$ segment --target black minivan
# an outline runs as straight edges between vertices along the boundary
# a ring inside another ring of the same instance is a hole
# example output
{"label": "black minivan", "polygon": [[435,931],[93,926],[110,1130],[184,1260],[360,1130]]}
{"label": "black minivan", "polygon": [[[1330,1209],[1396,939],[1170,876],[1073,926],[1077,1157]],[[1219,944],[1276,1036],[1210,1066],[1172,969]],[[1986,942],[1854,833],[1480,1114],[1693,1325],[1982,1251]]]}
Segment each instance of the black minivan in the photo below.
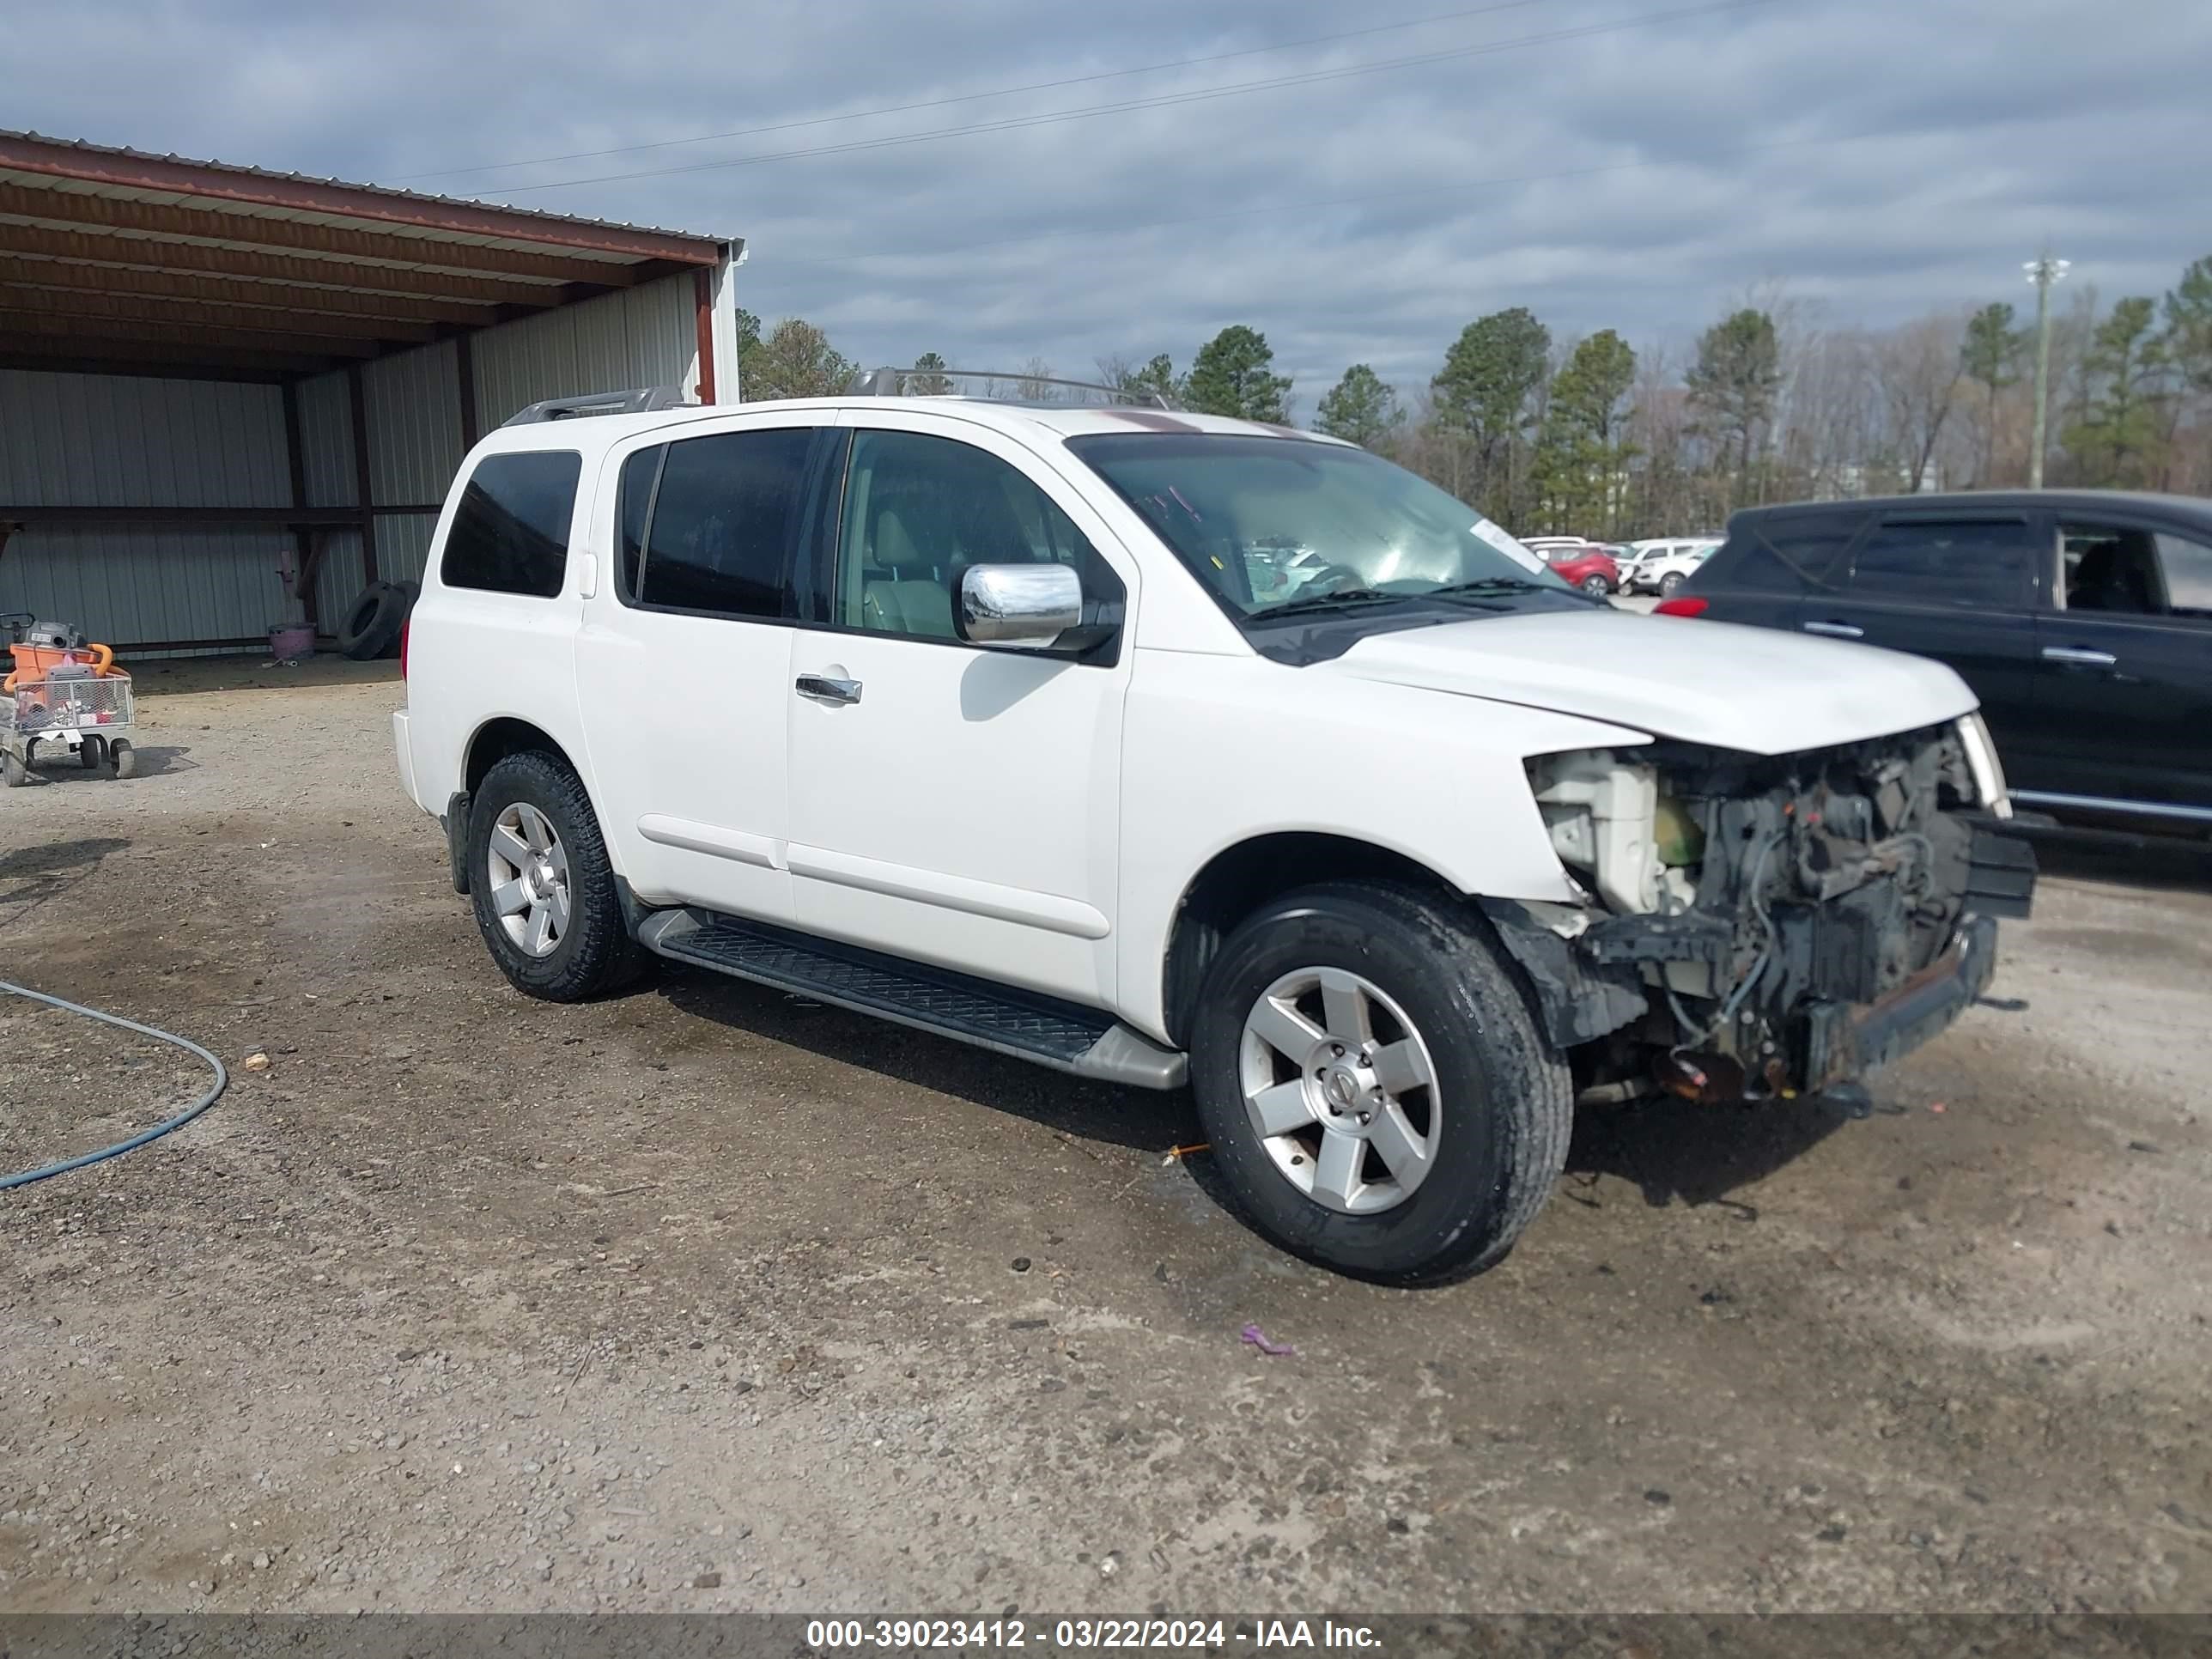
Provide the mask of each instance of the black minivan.
{"label": "black minivan", "polygon": [[2146,828],[2199,834],[2212,829],[2212,501],[2158,495],[2047,490],[1922,495],[1747,508],[1731,518],[1726,541],[1658,611],[1860,641],[1934,658],[1954,668],[1978,695],[2017,801],[2063,817],[2125,817]]}

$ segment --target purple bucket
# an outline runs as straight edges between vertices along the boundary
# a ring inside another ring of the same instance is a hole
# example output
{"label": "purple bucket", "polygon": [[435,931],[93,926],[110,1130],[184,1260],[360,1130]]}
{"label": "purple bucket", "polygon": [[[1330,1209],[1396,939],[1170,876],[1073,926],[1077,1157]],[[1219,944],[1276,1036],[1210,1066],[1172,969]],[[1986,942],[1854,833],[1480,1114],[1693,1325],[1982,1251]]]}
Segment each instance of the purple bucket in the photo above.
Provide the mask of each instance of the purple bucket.
{"label": "purple bucket", "polygon": [[306,624],[287,624],[269,629],[270,646],[272,655],[280,662],[293,663],[312,657],[314,652],[315,636],[313,627]]}

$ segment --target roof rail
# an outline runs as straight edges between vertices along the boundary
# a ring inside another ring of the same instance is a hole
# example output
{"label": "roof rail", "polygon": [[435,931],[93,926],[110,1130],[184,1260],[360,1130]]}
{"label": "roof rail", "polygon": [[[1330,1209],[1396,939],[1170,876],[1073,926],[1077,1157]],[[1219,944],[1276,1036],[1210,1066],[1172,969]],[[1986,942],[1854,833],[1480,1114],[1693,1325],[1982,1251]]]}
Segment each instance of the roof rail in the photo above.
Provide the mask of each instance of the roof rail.
{"label": "roof rail", "polygon": [[[847,395],[882,397],[957,395],[1030,406],[1060,406],[1101,400],[1111,404],[1171,410],[1177,406],[1168,398],[1157,392],[1132,391],[1126,387],[1018,372],[962,370],[948,368],[897,368],[887,367],[857,373],[847,388]],[[981,391],[956,393],[949,383],[956,381],[982,382]],[[1060,397],[1048,389],[1097,394],[1094,398]]]}
{"label": "roof rail", "polygon": [[682,386],[666,386],[588,394],[545,400],[528,405],[501,423],[505,427],[596,416],[642,413],[692,405]]}

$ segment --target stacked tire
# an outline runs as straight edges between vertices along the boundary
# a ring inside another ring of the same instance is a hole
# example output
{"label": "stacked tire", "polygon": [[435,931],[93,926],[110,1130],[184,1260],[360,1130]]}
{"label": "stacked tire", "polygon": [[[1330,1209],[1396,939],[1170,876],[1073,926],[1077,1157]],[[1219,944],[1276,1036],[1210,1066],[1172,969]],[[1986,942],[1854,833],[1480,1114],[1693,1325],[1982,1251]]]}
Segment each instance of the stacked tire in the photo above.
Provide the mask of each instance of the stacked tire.
{"label": "stacked tire", "polygon": [[336,636],[340,653],[354,660],[367,661],[398,655],[405,620],[419,592],[419,584],[411,580],[391,582],[379,580],[368,585],[350,605]]}

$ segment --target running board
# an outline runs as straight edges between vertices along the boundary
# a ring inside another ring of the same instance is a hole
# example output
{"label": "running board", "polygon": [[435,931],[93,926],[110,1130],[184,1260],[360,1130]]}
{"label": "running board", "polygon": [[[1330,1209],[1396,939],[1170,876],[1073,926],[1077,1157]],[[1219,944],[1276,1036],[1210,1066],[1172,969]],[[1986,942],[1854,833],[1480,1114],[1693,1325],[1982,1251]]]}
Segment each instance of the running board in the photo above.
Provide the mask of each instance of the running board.
{"label": "running board", "polygon": [[638,942],[660,956],[920,1029],[1082,1077],[1158,1091],[1180,1087],[1186,1079],[1187,1059],[1100,1011],[945,969],[700,908],[654,911],[637,928]]}

